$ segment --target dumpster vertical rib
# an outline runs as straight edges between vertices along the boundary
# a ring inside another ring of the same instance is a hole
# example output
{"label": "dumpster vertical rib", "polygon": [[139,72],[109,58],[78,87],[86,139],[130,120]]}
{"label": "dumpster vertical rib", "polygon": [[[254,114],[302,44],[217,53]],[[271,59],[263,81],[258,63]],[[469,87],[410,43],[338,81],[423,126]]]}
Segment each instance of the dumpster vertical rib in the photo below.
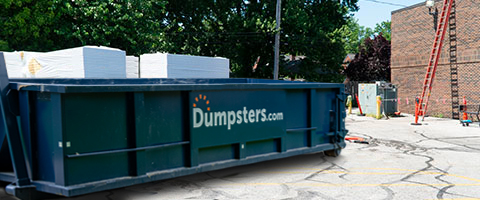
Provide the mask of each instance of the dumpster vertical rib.
{"label": "dumpster vertical rib", "polygon": [[20,116],[24,116],[25,117],[20,117],[21,125],[21,130],[23,137],[23,141],[25,145],[26,157],[26,161],[27,171],[29,175],[33,180],[32,159],[32,140],[30,115],[31,109],[29,102],[30,95],[28,91],[19,91],[19,98]]}
{"label": "dumpster vertical rib", "polygon": [[9,83],[4,54],[0,52],[0,95],[1,93],[0,110],[1,114],[0,116],[1,120],[0,127],[1,125],[0,145],[2,144],[5,137],[6,137],[9,148],[13,166],[16,178],[16,183],[17,187],[25,186],[30,185],[30,179],[28,176],[25,159],[25,154],[22,147],[23,145],[21,140],[16,118],[12,113],[8,111],[9,105],[7,99],[7,94],[9,90]]}
{"label": "dumpster vertical rib", "polygon": [[[308,112],[307,110],[308,116],[308,127],[313,127],[314,125],[314,113],[316,112],[313,112],[315,108],[316,96],[316,91],[315,89],[311,89],[309,90],[308,101]],[[309,147],[313,147],[315,145],[314,142],[314,134],[315,130],[309,130],[308,133],[308,145]]]}
{"label": "dumpster vertical rib", "polygon": [[[128,149],[134,149],[137,147],[136,128],[137,127],[136,122],[136,110],[134,97],[134,93],[130,92],[125,93],[126,101],[126,116],[125,120],[127,135],[127,145]],[[131,176],[138,176],[137,165],[137,152],[135,151],[131,151],[127,153],[128,161],[128,174]],[[70,158],[71,154],[66,156]]]}
{"label": "dumpster vertical rib", "polygon": [[[149,140],[140,133],[144,132],[148,125],[144,124],[145,114],[145,98],[143,92],[134,92],[133,95],[133,112],[131,113],[131,117],[134,117],[134,132],[131,133],[135,139],[135,148],[142,147],[146,147],[146,140]],[[142,175],[147,173],[146,164],[146,151],[138,151],[133,154],[135,154],[136,176]]]}
{"label": "dumpster vertical rib", "polygon": [[[127,132],[127,143],[128,149],[135,149],[137,146],[136,130],[137,126],[136,121],[136,115],[137,113],[135,101],[135,94],[131,92],[127,92],[125,96],[126,98],[126,117],[125,121]],[[138,167],[137,158],[138,152],[132,151],[127,153],[128,161],[128,172],[130,176],[138,176]],[[67,156],[70,158],[70,155]]]}
{"label": "dumpster vertical rib", "polygon": [[183,119],[184,137],[190,141],[190,145],[186,145],[187,147],[186,154],[187,162],[189,167],[193,167],[198,166],[198,147],[195,146],[195,142],[192,138],[192,131],[190,127],[192,123],[193,123],[190,111],[191,111],[190,107],[192,104],[192,102],[190,102],[191,98],[191,91],[185,91],[183,92],[182,93],[182,98],[183,104],[182,108],[183,110],[182,115],[183,113]]}
{"label": "dumpster vertical rib", "polygon": [[[3,145],[7,145],[9,144],[6,141],[6,131],[0,131],[0,152],[1,150]],[[0,66],[3,70],[4,67],[6,70],[6,64],[4,58],[3,53],[0,52]],[[7,79],[8,81],[8,77],[7,75]],[[3,113],[3,108],[2,111]],[[3,78],[2,76],[1,78]],[[4,143],[5,141],[5,144]]]}
{"label": "dumpster vertical rib", "polygon": [[50,94],[50,95],[53,112],[52,117],[53,139],[53,141],[58,142],[58,146],[54,146],[53,157],[54,157],[53,161],[55,178],[55,184],[65,186],[68,181],[68,177],[65,176],[65,169],[68,168],[64,160],[65,156],[65,152],[66,144],[64,140],[64,128],[62,123],[63,119],[63,105],[62,101],[61,94],[55,93]]}
{"label": "dumpster vertical rib", "polygon": [[246,142],[240,142],[238,145],[238,159],[242,159],[246,158],[246,150],[245,145],[246,147]]}

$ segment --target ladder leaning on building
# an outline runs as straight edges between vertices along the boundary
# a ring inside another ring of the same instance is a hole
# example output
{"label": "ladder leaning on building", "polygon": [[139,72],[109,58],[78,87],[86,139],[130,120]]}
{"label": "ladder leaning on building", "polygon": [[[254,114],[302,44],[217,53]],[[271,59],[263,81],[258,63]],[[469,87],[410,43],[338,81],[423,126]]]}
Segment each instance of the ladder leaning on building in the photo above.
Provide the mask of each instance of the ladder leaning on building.
{"label": "ladder leaning on building", "polygon": [[439,23],[438,21],[438,26],[434,40],[433,47],[429,59],[426,73],[422,88],[422,92],[419,99],[418,108],[415,113],[415,123],[417,123],[418,117],[422,115],[422,122],[427,112],[428,102],[430,97],[436,70],[438,65],[438,63],[441,53],[443,42],[444,37],[447,29],[446,25],[449,24],[449,20],[451,15],[452,6],[456,0],[444,0],[441,13]]}

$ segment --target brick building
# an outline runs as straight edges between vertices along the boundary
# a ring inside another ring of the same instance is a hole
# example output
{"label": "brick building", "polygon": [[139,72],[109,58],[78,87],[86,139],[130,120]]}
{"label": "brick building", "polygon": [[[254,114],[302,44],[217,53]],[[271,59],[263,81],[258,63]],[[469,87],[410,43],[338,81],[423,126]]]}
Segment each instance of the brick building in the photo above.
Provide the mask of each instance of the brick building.
{"label": "brick building", "polygon": [[[455,17],[456,21],[457,65],[451,65],[450,60],[450,39],[448,29],[445,37],[442,52],[433,85],[432,94],[430,98],[427,114],[432,115],[437,115],[441,114],[447,117],[452,117],[451,67],[458,69],[458,90],[460,103],[462,101],[462,97],[465,96],[470,104],[480,104],[480,0],[456,0],[456,8]],[[434,25],[434,15],[429,14],[429,10],[425,5],[425,0],[420,3],[392,12],[391,23],[392,36],[391,45],[391,66],[392,82],[398,86],[399,110],[405,113],[414,113],[414,97],[421,95],[423,83],[429,58],[433,44],[435,34]],[[436,1],[435,6],[438,10],[438,18],[440,18],[441,10],[443,1]]]}

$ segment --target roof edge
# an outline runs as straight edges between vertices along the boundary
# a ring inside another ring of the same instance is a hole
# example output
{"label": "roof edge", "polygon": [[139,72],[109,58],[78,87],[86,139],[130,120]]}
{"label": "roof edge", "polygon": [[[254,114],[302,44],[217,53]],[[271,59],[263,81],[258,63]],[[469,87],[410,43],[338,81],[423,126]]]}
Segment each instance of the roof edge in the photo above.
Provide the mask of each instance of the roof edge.
{"label": "roof edge", "polygon": [[[412,9],[420,6],[425,5],[425,1],[418,3],[407,7],[392,11],[391,14],[394,15],[392,14],[396,13]],[[442,0],[440,0],[435,0],[435,2],[438,2]]]}

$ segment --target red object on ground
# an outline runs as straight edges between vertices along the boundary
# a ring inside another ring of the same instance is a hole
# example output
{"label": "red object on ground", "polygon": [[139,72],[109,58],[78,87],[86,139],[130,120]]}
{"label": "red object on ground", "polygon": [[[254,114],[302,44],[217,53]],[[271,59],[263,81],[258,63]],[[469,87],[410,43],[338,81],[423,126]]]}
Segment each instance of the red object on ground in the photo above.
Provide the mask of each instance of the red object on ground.
{"label": "red object on ground", "polygon": [[368,144],[370,143],[364,139],[366,138],[356,137],[345,137],[345,140],[350,141],[355,143]]}
{"label": "red object on ground", "polygon": [[413,123],[418,124],[418,121],[419,111],[420,113],[419,108],[419,98],[417,97],[415,101],[415,122]]}
{"label": "red object on ground", "polygon": [[467,103],[466,98],[467,97],[463,96],[463,105],[464,103],[463,118],[461,119],[466,120],[468,120],[468,116],[466,112],[467,112]]}
{"label": "red object on ground", "polygon": [[364,138],[356,137],[345,137],[345,140],[351,141],[355,140],[362,141],[366,140]]}
{"label": "red object on ground", "polygon": [[358,96],[359,95],[355,94],[358,107],[361,115],[363,115],[363,114],[360,103],[358,97]]}

